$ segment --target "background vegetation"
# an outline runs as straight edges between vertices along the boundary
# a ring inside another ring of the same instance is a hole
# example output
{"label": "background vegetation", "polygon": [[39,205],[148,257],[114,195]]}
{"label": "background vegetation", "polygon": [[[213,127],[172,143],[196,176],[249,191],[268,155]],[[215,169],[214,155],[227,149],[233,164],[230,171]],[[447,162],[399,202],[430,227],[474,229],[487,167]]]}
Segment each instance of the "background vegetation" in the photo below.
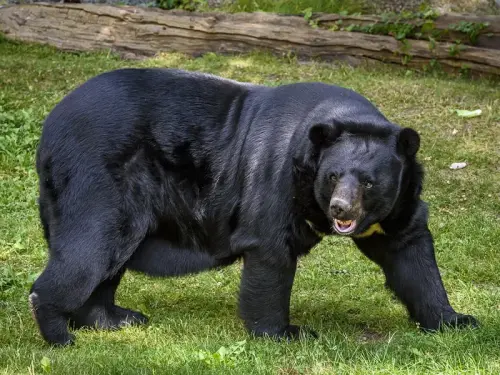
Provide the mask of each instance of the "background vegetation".
{"label": "background vegetation", "polygon": [[[166,9],[178,8],[188,10],[206,10],[217,8],[224,11],[235,12],[253,12],[257,11],[272,12],[287,14],[303,14],[309,12],[338,13],[346,13],[350,14],[361,13],[372,14],[390,12],[413,11],[430,8],[445,12],[462,12],[480,14],[499,14],[500,6],[493,0],[375,0],[371,1],[367,0],[156,0],[156,4],[160,7]],[[112,3],[117,0],[107,0]],[[140,0],[124,0],[129,1],[142,1]]]}
{"label": "background vegetation", "polygon": [[[0,39],[0,374],[268,374],[286,375],[311,374],[500,374],[500,255],[500,168],[500,91],[497,83],[446,77],[434,72],[422,74],[403,69],[350,67],[316,63],[301,63],[292,58],[279,59],[262,54],[222,58],[211,53],[195,60],[175,53],[140,61],[123,61],[110,54],[74,54],[58,52],[51,48],[13,43]],[[118,304],[145,312],[151,319],[150,325],[113,332],[78,331],[76,346],[63,349],[51,349],[42,341],[28,311],[27,296],[31,283],[44,266],[47,256],[37,211],[37,179],[34,167],[34,156],[43,119],[58,101],[72,89],[97,73],[124,66],[162,66],[204,71],[243,81],[272,85],[301,81],[321,81],[351,88],[367,96],[393,121],[416,128],[422,135],[421,159],[427,171],[424,197],[430,204],[430,225],[435,237],[438,260],[452,305],[459,311],[477,315],[483,326],[478,330],[429,335],[420,333],[400,305],[383,287],[383,277],[378,267],[363,257],[347,239],[328,237],[301,261],[293,291],[291,311],[293,322],[309,325],[320,333],[320,338],[287,344],[248,337],[236,313],[238,287],[241,263],[220,271],[174,279],[154,279],[128,272],[118,291]],[[480,117],[466,118],[458,117],[455,109],[482,110]],[[464,161],[469,164],[465,169],[451,170],[449,164]]]}
{"label": "background vegetation", "polygon": [[232,12],[253,12],[257,11],[272,12],[287,14],[298,14],[305,13],[309,9],[314,12],[337,13],[343,12],[348,13],[360,13],[368,9],[367,5],[364,1],[356,0],[337,0],[333,1],[329,0],[238,0],[229,2],[222,5],[221,9]]}

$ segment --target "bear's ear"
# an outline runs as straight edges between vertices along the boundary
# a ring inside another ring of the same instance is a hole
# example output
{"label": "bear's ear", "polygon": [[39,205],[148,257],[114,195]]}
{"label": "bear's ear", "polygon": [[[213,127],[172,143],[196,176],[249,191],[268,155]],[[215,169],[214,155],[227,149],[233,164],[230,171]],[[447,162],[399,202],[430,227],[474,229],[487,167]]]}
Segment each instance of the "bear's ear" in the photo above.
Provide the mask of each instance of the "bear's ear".
{"label": "bear's ear", "polygon": [[341,132],[338,126],[330,124],[317,124],[312,126],[309,132],[309,139],[315,146],[320,147],[326,147],[332,144],[339,136]]}
{"label": "bear's ear", "polygon": [[398,136],[398,140],[397,144],[398,152],[408,157],[412,157],[416,155],[420,147],[420,137],[418,133],[414,130],[410,128],[403,128],[400,132]]}

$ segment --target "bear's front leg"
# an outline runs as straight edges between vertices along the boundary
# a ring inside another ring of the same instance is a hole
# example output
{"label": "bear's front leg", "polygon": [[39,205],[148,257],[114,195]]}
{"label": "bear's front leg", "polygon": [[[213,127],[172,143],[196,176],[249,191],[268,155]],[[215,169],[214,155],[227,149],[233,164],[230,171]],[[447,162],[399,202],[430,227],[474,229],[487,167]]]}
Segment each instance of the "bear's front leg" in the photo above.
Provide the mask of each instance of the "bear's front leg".
{"label": "bear's front leg", "polygon": [[380,265],[386,276],[387,285],[406,306],[411,318],[418,322],[423,330],[437,331],[444,326],[449,326],[460,328],[468,326],[477,327],[478,323],[474,317],[457,313],[450,305],[440,274],[435,257],[433,239],[427,225],[426,210],[422,207],[422,211],[411,220],[410,225],[397,233],[377,234],[370,237],[354,239],[357,245],[365,255]]}
{"label": "bear's front leg", "polygon": [[249,331],[256,336],[268,336],[276,338],[294,339],[299,338],[301,333],[316,337],[316,333],[306,328],[290,325],[289,319],[290,299],[296,268],[296,260],[289,257],[285,259],[276,259],[256,250],[245,253],[239,301],[239,313]]}

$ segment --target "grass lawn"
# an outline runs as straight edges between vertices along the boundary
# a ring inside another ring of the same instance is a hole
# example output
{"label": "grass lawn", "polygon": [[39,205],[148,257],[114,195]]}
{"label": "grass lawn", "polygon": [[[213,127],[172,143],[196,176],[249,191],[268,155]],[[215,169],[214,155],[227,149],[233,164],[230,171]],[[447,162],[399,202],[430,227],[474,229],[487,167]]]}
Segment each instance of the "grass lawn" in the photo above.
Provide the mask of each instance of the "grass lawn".
{"label": "grass lawn", "polygon": [[[383,67],[375,69],[342,67],[277,59],[264,55],[221,57],[211,54],[195,60],[174,53],[139,62],[123,61],[109,54],[73,54],[57,52],[51,48],[16,44],[0,40],[0,374],[48,373],[59,374],[321,374],[500,374],[500,89],[498,83],[425,75]],[[118,291],[118,304],[140,310],[151,318],[150,325],[113,332],[77,331],[77,345],[62,349],[50,349],[42,340],[29,313],[27,299],[30,284],[45,264],[47,256],[36,205],[37,179],[34,167],[34,156],[43,119],[58,101],[73,88],[100,72],[124,66],[164,66],[206,71],[235,79],[270,85],[317,80],[353,88],[375,102],[391,120],[417,129],[423,137],[420,155],[427,172],[424,197],[430,204],[430,227],[434,234],[438,261],[452,305],[459,311],[476,315],[482,323],[481,329],[430,335],[419,332],[402,307],[383,287],[383,276],[377,266],[366,259],[347,239],[327,238],[300,262],[292,297],[292,322],[309,325],[320,333],[320,338],[287,344],[248,337],[236,312],[241,263],[223,270],[175,279],[152,279],[139,274],[127,273]],[[458,117],[451,109],[482,109],[481,117],[465,119]],[[467,161],[468,167],[458,170],[449,169],[450,163]]]}

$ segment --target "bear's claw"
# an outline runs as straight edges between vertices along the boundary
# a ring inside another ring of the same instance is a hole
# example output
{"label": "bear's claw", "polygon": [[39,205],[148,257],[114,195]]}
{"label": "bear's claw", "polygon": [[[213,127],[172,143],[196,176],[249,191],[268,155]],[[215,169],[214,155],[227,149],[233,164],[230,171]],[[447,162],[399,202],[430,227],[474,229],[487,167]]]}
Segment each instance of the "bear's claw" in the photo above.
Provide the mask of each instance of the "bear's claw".
{"label": "bear's claw", "polygon": [[440,326],[441,330],[446,327],[451,328],[459,329],[468,328],[479,328],[480,324],[476,318],[470,315],[460,314],[461,313],[456,313],[444,319],[443,320]]}

